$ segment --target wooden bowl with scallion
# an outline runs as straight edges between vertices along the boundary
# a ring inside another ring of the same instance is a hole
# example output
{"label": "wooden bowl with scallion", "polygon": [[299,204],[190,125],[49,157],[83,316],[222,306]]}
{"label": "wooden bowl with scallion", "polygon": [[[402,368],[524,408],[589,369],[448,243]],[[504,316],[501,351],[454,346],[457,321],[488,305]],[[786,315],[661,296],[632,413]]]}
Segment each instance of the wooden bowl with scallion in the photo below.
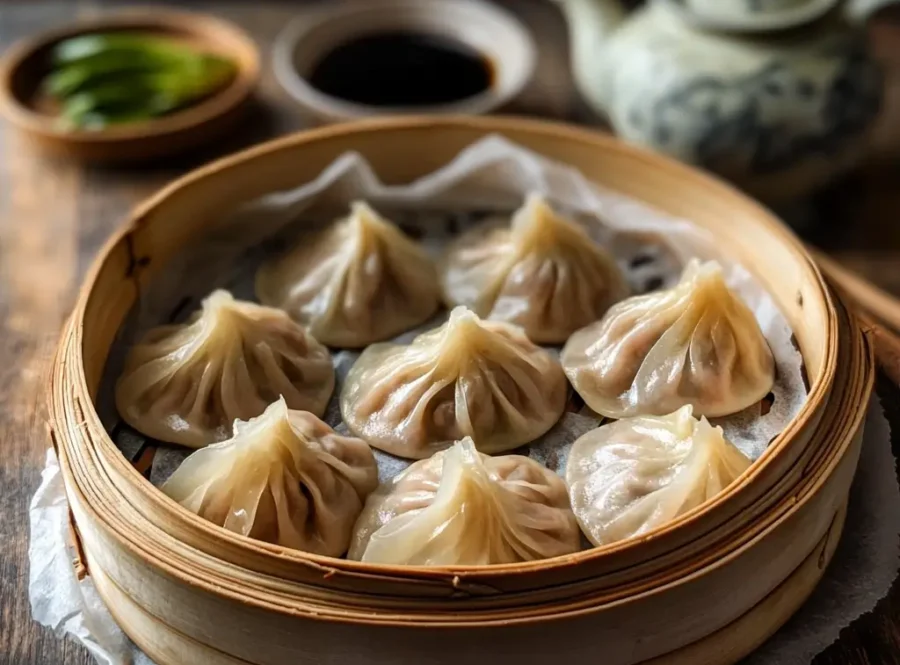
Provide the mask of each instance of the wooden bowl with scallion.
{"label": "wooden bowl with scallion", "polygon": [[51,152],[93,162],[111,163],[147,161],[198,147],[232,128],[246,107],[259,77],[259,56],[253,41],[236,27],[220,19],[201,14],[154,9],[107,16],[37,36],[12,47],[0,62],[0,109],[8,120],[39,146]]}

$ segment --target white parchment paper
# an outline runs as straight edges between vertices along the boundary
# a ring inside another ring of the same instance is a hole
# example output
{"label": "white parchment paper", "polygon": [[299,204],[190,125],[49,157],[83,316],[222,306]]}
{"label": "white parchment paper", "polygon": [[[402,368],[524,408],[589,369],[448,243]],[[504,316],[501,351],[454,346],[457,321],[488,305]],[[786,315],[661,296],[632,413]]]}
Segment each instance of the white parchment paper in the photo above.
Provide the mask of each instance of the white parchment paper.
{"label": "white parchment paper", "polygon": [[[637,294],[675,283],[689,258],[714,259],[722,263],[728,284],[753,310],[776,360],[776,377],[771,408],[764,416],[759,405],[714,421],[749,458],[755,459],[798,412],[808,394],[802,378],[802,358],[792,342],[792,330],[770,295],[749,272],[739,265],[703,229],[613,191],[595,185],[575,169],[525,149],[500,136],[489,136],[470,145],[448,164],[409,184],[385,185],[364,158],[352,152],[341,155],[314,180],[287,191],[274,192],[243,206],[216,224],[208,236],[172,259],[141,297],[112,350],[99,406],[100,415],[124,452],[138,451],[144,442],[120,423],[110,394],[128,346],[153,326],[188,316],[211,290],[223,286],[239,297],[253,299],[253,278],[261,262],[298,241],[298,237],[345,214],[352,200],[365,199],[423,244],[436,257],[453,237],[470,227],[511,213],[529,192],[543,192],[554,206],[579,221],[594,240],[611,250]],[[515,452],[530,456],[562,475],[569,450],[576,437],[600,423],[600,418],[587,410],[566,416],[545,437]],[[159,486],[191,452],[179,447],[162,445],[155,454],[150,481]],[[334,428],[343,428],[337,403],[343,378],[359,354],[343,350],[334,354],[338,384],[325,420]],[[376,454],[382,481],[403,469],[408,463],[380,452]],[[445,315],[440,316],[394,341],[408,342],[417,334],[441,324]]]}
{"label": "white parchment paper", "polygon": [[[748,665],[802,665],[837,639],[841,630],[862,614],[870,611],[887,592],[898,573],[900,524],[900,491],[894,471],[895,461],[891,450],[888,423],[874,398],[866,420],[866,428],[859,468],[853,484],[844,532],[834,558],[823,579],[809,600],[783,628],[746,661]],[[73,639],[85,646],[100,665],[154,665],[124,635],[101,602],[89,576],[78,583],[72,564],[73,554],[69,540],[68,511],[62,478],[54,452],[49,449],[41,484],[34,496],[30,510],[31,531],[29,592],[34,618],[60,635]]]}

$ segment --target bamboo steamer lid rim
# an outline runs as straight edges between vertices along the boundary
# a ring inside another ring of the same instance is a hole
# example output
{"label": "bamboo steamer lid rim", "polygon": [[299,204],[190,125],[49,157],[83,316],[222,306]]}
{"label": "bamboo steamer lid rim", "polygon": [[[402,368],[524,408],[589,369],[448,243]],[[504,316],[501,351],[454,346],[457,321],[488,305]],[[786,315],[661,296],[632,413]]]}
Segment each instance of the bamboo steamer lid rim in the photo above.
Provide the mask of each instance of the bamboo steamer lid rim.
{"label": "bamboo steamer lid rim", "polygon": [[[178,513],[179,517],[211,538],[322,570],[325,577],[337,571],[415,579],[445,578],[454,584],[469,574],[518,575],[553,567],[576,565],[633,548],[676,532],[699,516],[711,512],[754,481],[765,464],[792,442],[792,438],[829,394],[836,372],[838,327],[834,301],[819,270],[799,240],[765,208],[726,183],[676,161],[627,144],[604,133],[555,122],[500,116],[396,116],[351,122],[308,130],[270,141],[200,167],[169,184],[135,208],[127,223],[106,242],[87,274],[72,317],[72,330],[79,360],[84,352],[84,317],[98,281],[116,247],[122,242],[131,247],[131,236],[141,228],[154,211],[202,181],[237,166],[260,159],[280,151],[328,141],[336,137],[405,130],[427,130],[435,132],[458,129],[474,130],[483,136],[519,132],[595,146],[599,153],[619,153],[650,168],[669,171],[694,188],[712,190],[731,196],[792,251],[813,281],[814,295],[824,303],[827,312],[826,349],[820,373],[810,385],[806,399],[797,415],[769,444],[766,450],[736,482],[712,499],[647,534],[568,555],[524,563],[475,566],[412,567],[371,564],[311,554],[244,537],[213,524],[186,510],[149,483],[120,453],[105,430],[92,403],[83,407],[85,422],[99,439],[93,442],[106,463],[112,464],[154,502]],[[75,393],[91,395],[82,362],[67,365]]]}

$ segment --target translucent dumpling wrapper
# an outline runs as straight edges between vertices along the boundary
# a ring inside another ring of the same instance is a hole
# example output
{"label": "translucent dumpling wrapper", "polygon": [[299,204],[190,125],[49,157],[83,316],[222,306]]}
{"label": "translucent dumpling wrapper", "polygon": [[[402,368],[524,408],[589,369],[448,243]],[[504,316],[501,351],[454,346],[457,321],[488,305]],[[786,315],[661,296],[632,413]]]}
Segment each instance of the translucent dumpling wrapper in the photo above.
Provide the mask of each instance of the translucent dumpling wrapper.
{"label": "translucent dumpling wrapper", "polygon": [[434,264],[421,247],[363,202],[355,202],[348,217],[313,235],[303,238],[292,251],[261,266],[256,279],[256,292],[261,302],[286,310],[291,317],[307,326],[317,339],[333,347],[356,348],[393,337],[424,322],[435,313],[440,304],[440,289]]}
{"label": "translucent dumpling wrapper", "polygon": [[472,436],[481,452],[496,453],[507,451],[537,439],[554,425],[564,411],[568,395],[568,384],[559,363],[553,356],[530,341],[521,328],[509,324],[482,320],[463,306],[451,311],[449,321],[442,326],[419,336],[409,345],[387,343],[370,346],[359,358],[349,372],[341,396],[341,409],[344,421],[350,430],[373,446],[401,457],[422,459],[466,436]]}
{"label": "translucent dumpling wrapper", "polygon": [[253,303],[235,300],[228,291],[218,290],[207,297],[200,308],[186,323],[162,326],[152,330],[130,350],[115,392],[118,411],[127,423],[150,438],[196,448],[229,438],[233,421],[258,416],[282,394],[289,407],[323,415],[335,385],[334,369],[329,351],[282,311]]}
{"label": "translucent dumpling wrapper", "polygon": [[509,226],[501,228],[484,226],[474,228],[450,246],[442,261],[441,275],[444,298],[449,305],[465,305],[483,317],[514,323],[523,327],[530,338],[537,343],[562,343],[576,330],[600,318],[612,304],[630,294],[626,280],[612,257],[577,224],[555,213],[543,197],[531,194],[522,208],[515,213]]}
{"label": "translucent dumpling wrapper", "polygon": [[616,418],[645,414],[663,415],[688,404],[693,405],[696,413],[712,417],[735,413],[761,401],[773,387],[775,371],[773,355],[753,313],[726,285],[720,266],[714,262],[702,264],[694,259],[685,269],[679,283],[673,288],[627,299],[613,306],[601,320],[573,334],[563,349],[561,361],[567,375],[578,393],[593,410],[605,416]]}
{"label": "translucent dumpling wrapper", "polygon": [[355,521],[361,512],[366,498],[378,485],[376,462],[369,446],[360,439],[340,435],[310,412],[290,410],[282,398],[267,408],[262,416],[246,421],[235,421],[233,438],[197,451],[188,457],[161,488],[167,495],[201,517],[238,534],[291,548],[328,556],[340,556],[348,549]]}
{"label": "translucent dumpling wrapper", "polygon": [[725,438],[721,428],[711,426],[703,416],[699,421],[693,417],[691,405],[665,416],[640,416],[621,420],[605,425],[582,436],[575,442],[568,457],[566,478],[573,510],[583,531],[595,545],[603,545],[648,532],[673,520],[714,497],[734,482],[751,465],[751,460]]}
{"label": "translucent dumpling wrapper", "polygon": [[381,485],[369,498],[356,526],[348,558],[373,563],[398,565],[463,566],[524,562],[568,554],[580,550],[580,531],[570,507],[564,482],[552,472],[529,458],[516,455],[490,457],[480,454],[470,438],[465,438],[446,450],[415,463],[392,480]]}

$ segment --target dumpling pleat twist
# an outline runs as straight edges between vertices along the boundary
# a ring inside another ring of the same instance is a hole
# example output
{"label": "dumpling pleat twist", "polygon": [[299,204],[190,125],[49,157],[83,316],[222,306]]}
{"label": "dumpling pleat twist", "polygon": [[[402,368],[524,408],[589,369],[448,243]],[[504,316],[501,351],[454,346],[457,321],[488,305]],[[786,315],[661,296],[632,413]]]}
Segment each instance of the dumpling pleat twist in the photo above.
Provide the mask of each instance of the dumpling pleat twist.
{"label": "dumpling pleat twist", "polygon": [[480,451],[490,453],[503,452],[535,440],[552,427],[564,412],[569,387],[559,363],[548,353],[528,340],[520,328],[506,324],[481,320],[472,312],[460,307],[453,310],[447,323],[439,328],[421,335],[408,345],[380,344],[368,348],[351,368],[341,394],[341,411],[348,428],[373,446],[402,457],[422,459],[466,436],[474,437]]}
{"label": "dumpling pleat twist", "polygon": [[688,405],[667,416],[641,416],[623,419],[589,432],[576,441],[568,457],[566,478],[573,510],[585,534],[596,545],[603,545],[632,537],[662,526],[714,497],[734,482],[750,466],[751,461],[724,437],[721,428],[711,426],[704,417],[697,421],[692,414],[692,407]]}
{"label": "dumpling pleat twist", "polygon": [[426,321],[439,308],[440,292],[436,271],[432,261],[421,247],[362,201],[352,204],[351,214],[322,231],[302,239],[292,251],[263,265],[256,277],[256,292],[261,302],[285,310],[291,317],[307,326],[316,339],[335,347],[357,348],[393,337]]}
{"label": "dumpling pleat twist", "polygon": [[773,387],[775,375],[774,357],[752,312],[725,284],[721,268],[714,262],[703,264],[693,260],[685,269],[680,282],[674,288],[627,299],[612,307],[602,319],[573,334],[563,349],[561,363],[575,389],[592,409],[604,416],[619,418],[643,414],[663,415],[690,403],[698,414],[714,417],[735,413],[760,401]]}
{"label": "dumpling pleat twist", "polygon": [[338,435],[330,427],[308,412],[289,410],[284,400],[280,399],[267,408],[263,415],[249,421],[235,422],[233,438],[201,449],[189,456],[162,487],[163,491],[186,508],[208,520],[238,534],[291,548],[328,556],[340,556],[349,546],[353,525],[363,507],[365,499],[377,486],[377,466],[370,448],[360,439]]}
{"label": "dumpling pleat twist", "polygon": [[572,553],[580,549],[580,532],[568,504],[564,483],[556,475],[529,458],[514,455],[495,457],[480,455],[469,437],[447,450],[415,463],[401,474],[378,488],[369,498],[355,528],[355,536],[347,557],[365,562],[398,565],[483,565],[524,562]]}
{"label": "dumpling pleat twist", "polygon": [[470,231],[451,244],[442,260],[441,275],[444,300],[450,305],[464,305],[485,318],[513,323],[522,327],[531,340],[540,343],[562,343],[576,330],[600,318],[609,307],[629,294],[627,283],[615,260],[576,223],[555,213],[542,196],[533,193],[514,215],[510,225],[498,228],[488,223]]}
{"label": "dumpling pleat twist", "polygon": [[329,351],[283,312],[249,302],[237,301],[226,291],[219,290],[205,299],[200,310],[185,324],[163,326],[153,330],[130,350],[123,373],[116,384],[116,405],[122,418],[141,433],[159,440],[197,448],[230,437],[232,421],[259,416],[272,401],[283,395],[289,407],[323,415],[336,381]]}

